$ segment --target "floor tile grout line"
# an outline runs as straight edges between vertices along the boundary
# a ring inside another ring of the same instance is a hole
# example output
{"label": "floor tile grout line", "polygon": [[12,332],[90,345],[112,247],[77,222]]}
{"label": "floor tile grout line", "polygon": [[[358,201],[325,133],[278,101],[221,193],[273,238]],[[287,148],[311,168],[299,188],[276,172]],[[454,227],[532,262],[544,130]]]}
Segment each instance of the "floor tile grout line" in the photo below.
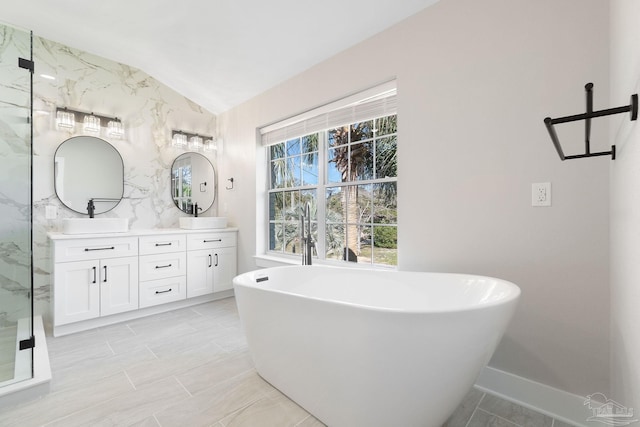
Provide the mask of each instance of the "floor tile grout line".
{"label": "floor tile grout line", "polygon": [[466,422],[464,427],[469,427],[469,424],[474,417],[474,416],[476,412],[479,408],[476,406],[472,412],[470,417],[469,418]]}
{"label": "floor tile grout line", "polygon": [[465,427],[468,427],[471,420],[477,409],[479,409],[479,406],[485,397],[486,395],[486,393],[482,393],[482,395],[479,400],[477,404],[475,406],[470,416],[465,425]]}
{"label": "floor tile grout line", "polygon": [[191,309],[192,311],[200,316],[203,316],[203,314],[197,311],[195,307],[191,307]]}
{"label": "floor tile grout line", "polygon": [[173,377],[178,383],[185,391],[189,396],[189,397],[193,397],[193,395],[184,385],[177,377],[176,375],[173,375]]}
{"label": "floor tile grout line", "polygon": [[155,359],[160,360],[160,357],[154,353],[148,345],[149,344],[145,344],[144,348],[145,347],[155,358]]}
{"label": "floor tile grout line", "polygon": [[137,388],[131,379],[126,371],[127,370],[123,370],[123,372],[129,382],[135,391]]}
{"label": "floor tile grout line", "polygon": [[511,425],[518,427],[523,427],[523,426],[513,421],[508,419],[501,416],[488,411],[481,408],[476,408],[479,410],[487,414],[497,418],[510,424]]}
{"label": "floor tile grout line", "polygon": [[[226,383],[231,382],[237,378],[242,376],[250,372],[255,371],[255,368],[251,368],[249,369],[241,372],[231,377],[225,379],[209,386],[204,389],[199,391],[195,393],[196,395],[200,393],[209,388],[216,387],[222,384]],[[262,393],[262,397],[255,399],[258,400],[269,396],[265,393]],[[272,388],[273,387],[276,391],[277,389],[269,384]]]}
{"label": "floor tile grout line", "polygon": [[306,417],[302,420],[296,424],[295,423],[294,427],[298,427],[307,420],[311,417],[311,414],[308,414],[307,417]]}
{"label": "floor tile grout line", "polygon": [[113,356],[116,356],[116,353],[110,344],[108,340],[106,340],[106,343],[108,347],[111,351]]}
{"label": "floor tile grout line", "polygon": [[256,403],[260,401],[265,399],[269,399],[269,397],[263,394],[261,397],[257,397],[254,399],[247,402],[246,404],[239,408],[223,416],[219,419],[218,418],[217,423],[219,423],[224,426],[227,426],[226,425],[223,421],[223,419],[239,413],[246,410],[247,409]]}

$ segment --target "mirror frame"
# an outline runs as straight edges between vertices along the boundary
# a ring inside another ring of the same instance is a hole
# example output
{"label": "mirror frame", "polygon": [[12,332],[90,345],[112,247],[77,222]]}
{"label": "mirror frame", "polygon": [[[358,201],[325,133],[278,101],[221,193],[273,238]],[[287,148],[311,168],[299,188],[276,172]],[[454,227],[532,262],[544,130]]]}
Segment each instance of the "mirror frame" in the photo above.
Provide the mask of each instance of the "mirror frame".
{"label": "mirror frame", "polygon": [[[217,193],[218,183],[216,170],[211,160],[202,154],[197,152],[184,152],[175,158],[172,164],[170,172],[170,193],[171,199],[176,207],[181,211],[189,215],[193,215],[193,204],[190,205],[192,209],[182,209],[174,197],[174,170],[177,162],[184,156],[190,156],[195,155],[199,156],[207,162],[211,169],[211,173],[213,177],[213,189],[212,198],[207,207],[201,206],[202,210],[199,214],[206,212],[213,206],[216,199]],[[193,182],[191,188],[193,195]]]}
{"label": "mirror frame", "polygon": [[110,147],[119,158],[122,169],[122,191],[119,200],[113,200],[113,206],[107,209],[100,209],[100,203],[97,204],[94,214],[96,215],[105,213],[111,211],[117,206],[118,206],[124,196],[124,162],[121,154],[113,145],[103,139],[96,136],[88,135],[76,135],[64,140],[56,149],[53,159],[54,165],[53,164],[54,178],[54,189],[56,196],[63,206],[77,213],[89,215],[86,209],[82,211],[70,206],[68,199],[66,202],[60,196],[57,183],[57,171],[56,158],[58,155],[59,151],[67,142],[81,138],[91,138],[106,144],[105,147]]}

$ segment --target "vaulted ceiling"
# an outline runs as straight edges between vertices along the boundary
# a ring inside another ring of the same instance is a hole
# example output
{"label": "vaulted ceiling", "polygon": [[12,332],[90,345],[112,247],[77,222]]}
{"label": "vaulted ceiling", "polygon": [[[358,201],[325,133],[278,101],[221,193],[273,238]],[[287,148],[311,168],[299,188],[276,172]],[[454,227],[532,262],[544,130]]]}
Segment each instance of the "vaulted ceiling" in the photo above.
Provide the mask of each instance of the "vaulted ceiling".
{"label": "vaulted ceiling", "polygon": [[1,20],[8,24],[31,30],[36,35],[116,61],[139,68],[214,113],[223,112],[412,15],[439,0],[183,0],[111,0],[102,2],[69,0],[0,0]]}

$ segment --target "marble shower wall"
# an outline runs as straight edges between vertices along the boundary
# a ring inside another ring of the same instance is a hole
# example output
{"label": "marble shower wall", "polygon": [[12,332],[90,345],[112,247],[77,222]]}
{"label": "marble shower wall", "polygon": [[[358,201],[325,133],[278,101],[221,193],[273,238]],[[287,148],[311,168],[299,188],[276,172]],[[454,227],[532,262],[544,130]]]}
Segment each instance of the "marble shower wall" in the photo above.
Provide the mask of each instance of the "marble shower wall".
{"label": "marble shower wall", "polygon": [[[124,164],[124,197],[117,208],[100,216],[130,218],[130,229],[166,228],[178,226],[178,218],[184,214],[176,208],[170,196],[170,170],[173,160],[185,151],[170,146],[171,130],[178,129],[208,135],[216,135],[216,116],[172,90],[141,70],[38,37],[34,37],[34,60],[35,64],[34,87],[34,214],[33,222],[35,311],[44,315],[48,319],[50,295],[50,251],[46,232],[62,230],[62,218],[85,216],[65,208],[56,196],[53,177],[54,154],[58,146],[69,137],[82,135],[81,124],[76,123],[76,130],[72,133],[57,130],[55,124],[56,106],[120,118],[125,126],[125,137],[121,140],[108,138],[103,130],[100,137],[113,145],[121,154]],[[45,206],[56,206],[57,218],[53,220],[45,219]],[[202,153],[207,156],[217,170],[215,154]],[[216,204],[203,215],[216,215]],[[51,76],[56,79],[47,79],[41,75]]]}
{"label": "marble shower wall", "polygon": [[0,25],[0,196],[0,328],[11,325],[20,318],[28,317],[30,310],[30,236],[30,130],[29,123],[30,89],[29,72],[18,67],[18,58],[30,59],[30,33]]}

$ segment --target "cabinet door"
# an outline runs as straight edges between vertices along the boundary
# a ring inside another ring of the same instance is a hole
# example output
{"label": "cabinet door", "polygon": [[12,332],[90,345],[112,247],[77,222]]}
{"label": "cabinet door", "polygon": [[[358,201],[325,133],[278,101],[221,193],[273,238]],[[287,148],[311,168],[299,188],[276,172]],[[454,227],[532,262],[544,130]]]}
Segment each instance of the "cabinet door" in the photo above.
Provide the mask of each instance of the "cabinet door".
{"label": "cabinet door", "polygon": [[100,317],[100,281],[99,261],[82,261],[63,263],[56,263],[54,267],[54,288],[53,292],[54,304],[54,325],[60,325]]}
{"label": "cabinet door", "polygon": [[196,250],[187,252],[187,298],[208,294],[213,292],[213,269],[214,259],[212,250]]}
{"label": "cabinet door", "polygon": [[138,309],[138,257],[126,257],[103,260],[100,263],[100,308],[102,316]]}
{"label": "cabinet door", "polygon": [[237,254],[236,247],[228,247],[226,248],[221,248],[215,249],[213,254],[214,272],[214,276],[213,280],[215,292],[231,289],[233,288],[232,279],[236,276],[237,268]]}

